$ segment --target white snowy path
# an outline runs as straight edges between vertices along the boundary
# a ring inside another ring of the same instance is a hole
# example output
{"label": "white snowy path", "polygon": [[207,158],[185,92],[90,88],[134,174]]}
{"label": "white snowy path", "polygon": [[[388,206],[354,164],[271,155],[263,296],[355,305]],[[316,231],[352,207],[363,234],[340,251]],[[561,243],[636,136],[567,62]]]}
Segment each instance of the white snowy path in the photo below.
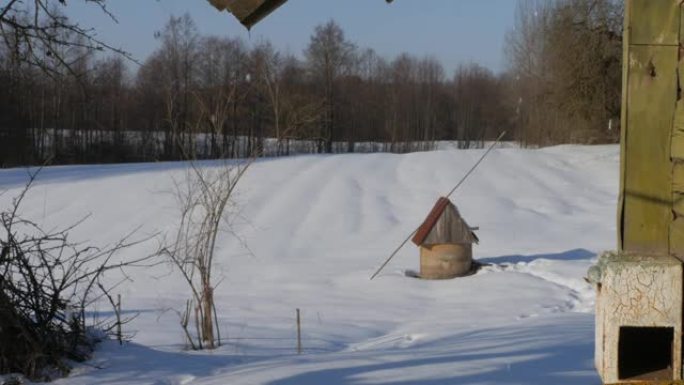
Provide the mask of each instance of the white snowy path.
{"label": "white snowy path", "polygon": [[[599,384],[593,368],[593,292],[582,278],[598,252],[615,247],[615,218],[619,150],[617,146],[562,146],[538,150],[496,149],[453,199],[470,224],[480,227],[476,258],[490,265],[474,276],[450,281],[429,282],[404,277],[405,270],[418,270],[417,249],[409,244],[374,282],[368,278],[396,245],[421,222],[440,194],[447,192],[481,155],[483,150],[441,151],[403,155],[376,154],[366,155],[310,156],[259,161],[247,174],[237,196],[240,207],[236,228],[252,251],[252,256],[227,234],[220,241],[216,296],[225,346],[214,352],[186,353],[175,310],[181,309],[187,296],[182,281],[166,266],[133,271],[132,280],[116,290],[122,294],[125,311],[141,314],[127,329],[137,333],[131,344],[104,343],[93,360],[57,384],[262,384],[266,385],[461,384]],[[43,171],[40,181],[30,194],[22,213],[48,227],[72,222],[90,213],[87,222],[72,233],[75,238],[105,244],[142,225],[140,235],[173,229],[175,216],[172,178],[182,178],[185,166],[181,162],[131,165],[52,167]],[[0,205],[6,206],[25,180],[25,170],[0,170]],[[295,355],[295,308],[302,308],[305,355]],[[132,257],[155,248],[154,243],[128,250]]]}

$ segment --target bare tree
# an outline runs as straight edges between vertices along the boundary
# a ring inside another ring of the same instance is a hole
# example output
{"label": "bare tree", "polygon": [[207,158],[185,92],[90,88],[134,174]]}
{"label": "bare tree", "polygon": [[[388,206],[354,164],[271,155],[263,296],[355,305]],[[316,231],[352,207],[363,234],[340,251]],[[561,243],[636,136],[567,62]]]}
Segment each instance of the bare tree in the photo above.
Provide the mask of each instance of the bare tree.
{"label": "bare tree", "polygon": [[283,145],[284,133],[282,129],[283,101],[282,93],[283,73],[284,66],[279,52],[277,52],[269,42],[263,42],[255,48],[253,55],[253,67],[256,71],[258,75],[257,82],[258,86],[266,96],[272,111],[272,115],[274,132],[277,144],[276,154],[279,156],[283,154]]}
{"label": "bare tree", "polygon": [[519,139],[525,144],[545,145],[554,143],[575,142],[589,143],[615,141],[619,130],[608,131],[610,120],[619,121],[621,84],[623,2],[616,0],[519,0],[514,28],[508,36],[506,53],[511,64],[513,98],[518,110],[517,118]]}
{"label": "bare tree", "polygon": [[[251,163],[250,161],[244,164],[227,162],[217,167],[204,167],[192,162],[183,181],[177,181],[175,194],[178,202],[180,220],[176,234],[170,245],[166,249],[166,254],[171,262],[176,266],[188,285],[191,296],[181,317],[181,325],[192,349],[214,348],[221,343],[214,296],[215,285],[213,279],[213,269],[216,257],[218,236],[224,231],[231,232],[231,216],[234,203],[232,199],[235,189]],[[196,333],[194,338],[189,328],[194,314]]]}
{"label": "bare tree", "polygon": [[[200,121],[199,130],[210,133],[210,149],[205,150],[205,156],[212,158],[221,158],[228,157],[234,154],[233,149],[237,140],[237,133],[233,132],[229,142],[229,136],[228,127],[232,117],[234,118],[236,106],[240,99],[237,92],[240,82],[236,79],[240,78],[243,45],[242,41],[215,37],[207,37],[202,39],[200,52],[198,54],[198,87],[195,92]],[[209,143],[205,139],[205,148]]]}
{"label": "bare tree", "polygon": [[433,143],[439,135],[441,124],[439,117],[439,100],[443,89],[444,79],[444,70],[440,62],[436,59],[432,57],[425,57],[418,64],[419,100],[424,101],[418,105],[419,108],[417,120],[417,126],[413,133],[413,137],[420,142],[418,148],[422,150],[428,150],[433,148]]}
{"label": "bare tree", "polygon": [[454,74],[453,87],[453,100],[454,106],[453,110],[455,127],[455,136],[458,141],[459,148],[469,148],[474,144],[481,147],[485,139],[494,140],[504,128],[509,113],[507,108],[503,103],[502,85],[500,80],[489,70],[476,64],[460,65]]}
{"label": "bare tree", "polygon": [[336,88],[339,77],[349,70],[351,64],[353,64],[356,47],[346,39],[343,31],[340,26],[331,20],[327,23],[316,27],[306,52],[307,59],[312,73],[315,79],[323,84],[323,93],[326,104],[326,113],[322,135],[325,139],[325,151],[331,154],[333,143],[336,139],[336,120],[335,111],[337,100]]}
{"label": "bare tree", "polygon": [[194,137],[190,131],[194,126],[191,122],[191,111],[192,93],[196,80],[196,68],[199,38],[194,21],[187,13],[180,17],[171,17],[159,35],[163,45],[152,56],[148,61],[156,64],[161,71],[159,87],[163,90],[165,125],[165,140],[164,144],[165,156],[170,159],[176,159],[184,153],[189,152],[195,155]]}
{"label": "bare tree", "polygon": [[[97,50],[101,51],[108,50],[132,58],[124,50],[112,46],[98,38],[92,28],[84,27],[64,16],[59,7],[66,7],[66,0],[8,0],[4,6],[0,7],[0,36],[4,39],[8,46],[14,46],[21,49],[16,51],[19,60],[37,67],[51,75],[59,75],[57,68],[62,67],[71,72],[74,63],[64,52],[72,48],[78,48],[87,51]],[[116,23],[116,19],[106,6],[106,0],[82,0],[99,8]]]}
{"label": "bare tree", "polygon": [[[390,151],[401,152],[431,149],[436,140],[456,140],[462,125],[456,124],[456,111],[461,103],[456,100],[455,88],[437,60],[404,54],[393,60],[385,60],[371,50],[357,51],[334,21],[320,26],[314,31],[303,61],[277,50],[265,41],[250,49],[238,39],[199,35],[190,16],[171,17],[158,36],[159,47],[130,80],[120,57],[103,58],[80,45],[61,47],[58,55],[71,64],[70,71],[44,53],[45,62],[55,68],[51,77],[23,61],[26,48],[8,29],[0,41],[0,154],[0,167],[39,163],[51,156],[56,163],[117,162],[192,159],[241,158],[256,152],[262,155],[281,155],[293,152]],[[520,98],[506,97],[508,105],[515,105],[513,99],[522,100],[520,126],[552,127],[540,124],[539,116],[559,109],[535,108],[535,101],[560,100],[563,93],[574,98],[564,113],[598,115],[598,109],[587,110],[584,106],[602,104],[580,100],[588,94],[565,88],[571,83],[557,81],[559,92],[542,97],[549,87],[529,80],[525,74],[510,93],[492,92],[486,95],[495,99],[485,105],[491,108],[501,105],[499,99],[514,94]],[[611,102],[614,91],[612,63],[604,72],[612,74],[599,82],[586,84],[606,84],[604,101]],[[559,139],[549,131],[525,129],[525,137]],[[472,120],[473,139],[491,136],[477,121]],[[559,65],[561,77],[548,79],[570,79],[573,72]],[[78,37],[63,30],[72,40]],[[358,142],[368,142],[366,147],[357,146]],[[28,0],[21,0],[14,4],[27,4]]]}

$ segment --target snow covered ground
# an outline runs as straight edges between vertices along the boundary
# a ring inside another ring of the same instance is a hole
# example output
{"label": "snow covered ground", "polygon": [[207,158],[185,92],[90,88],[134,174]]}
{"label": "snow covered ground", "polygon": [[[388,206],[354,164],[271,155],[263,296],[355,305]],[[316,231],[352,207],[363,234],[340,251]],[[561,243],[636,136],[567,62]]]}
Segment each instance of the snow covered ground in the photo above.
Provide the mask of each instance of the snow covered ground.
{"label": "snow covered ground", "polygon": [[[418,250],[410,243],[374,282],[368,278],[387,256],[423,219],[438,197],[449,190],[481,155],[483,150],[450,150],[402,155],[389,154],[312,156],[262,160],[254,165],[239,188],[236,228],[251,250],[250,254],[227,233],[220,240],[216,297],[225,345],[214,352],[186,352],[176,310],[181,310],[188,295],[183,284],[168,266],[131,271],[133,281],[119,287],[125,311],[141,314],[126,330],[137,333],[132,342],[121,347],[114,343],[103,343],[90,363],[78,366],[71,377],[56,384],[232,384],[304,385],[421,384],[598,384],[593,365],[593,292],[582,278],[598,252],[615,247],[615,219],[619,150],[617,146],[562,146],[538,150],[496,149],[453,199],[470,225],[480,227],[476,258],[490,265],[474,276],[450,281],[422,281],[404,276],[406,270],[418,270]],[[172,230],[176,217],[171,178],[182,178],[186,166],[182,162],[122,165],[54,167],[44,170],[22,213],[48,227],[72,222],[89,213],[91,218],[72,233],[75,238],[102,244],[110,243],[140,225],[140,235]],[[10,190],[0,197],[3,208],[25,180],[26,170],[0,170],[0,189]],[[305,353],[296,355],[295,308],[302,309]],[[157,247],[150,242],[127,251],[132,257]]]}

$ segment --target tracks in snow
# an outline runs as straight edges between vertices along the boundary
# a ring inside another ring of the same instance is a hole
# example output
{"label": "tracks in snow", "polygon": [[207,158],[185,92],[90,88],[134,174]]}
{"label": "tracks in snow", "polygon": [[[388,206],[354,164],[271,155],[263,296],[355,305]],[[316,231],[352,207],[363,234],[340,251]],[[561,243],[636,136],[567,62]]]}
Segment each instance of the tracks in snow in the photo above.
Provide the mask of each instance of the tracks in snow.
{"label": "tracks in snow", "polygon": [[[528,275],[545,281],[566,291],[568,295],[564,303],[544,308],[548,313],[564,313],[568,312],[583,313],[590,313],[594,311],[595,295],[593,287],[584,281],[583,274],[591,264],[591,260],[565,261],[556,261],[548,259],[540,258],[530,262],[504,263],[488,265],[482,268],[481,273],[511,272]],[[541,314],[535,313],[518,315],[519,319],[535,317]]]}

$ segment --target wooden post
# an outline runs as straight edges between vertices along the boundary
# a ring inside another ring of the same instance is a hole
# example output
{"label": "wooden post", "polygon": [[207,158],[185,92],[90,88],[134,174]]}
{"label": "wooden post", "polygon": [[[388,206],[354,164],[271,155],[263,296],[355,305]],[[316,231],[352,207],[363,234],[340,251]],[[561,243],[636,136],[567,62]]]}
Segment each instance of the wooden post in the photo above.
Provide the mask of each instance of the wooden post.
{"label": "wooden post", "polygon": [[117,338],[120,345],[124,344],[123,343],[122,329],[121,318],[121,296],[119,293],[117,296],[116,314],[117,322]]}
{"label": "wooden post", "polygon": [[[614,384],[639,381],[644,384],[655,384],[659,380],[675,380],[663,383],[681,383],[682,375],[682,261],[684,257],[684,101],[682,97],[684,74],[682,39],[684,29],[681,0],[626,0],[624,37],[620,183],[618,214],[618,254],[604,258],[597,284],[596,313],[596,366],[604,383]],[[672,329],[672,341],[653,348],[666,357],[657,369],[638,362],[650,360],[638,346],[649,342],[648,331]],[[622,334],[629,328],[639,329],[637,336],[641,339],[631,341]]]}
{"label": "wooden post", "polygon": [[301,331],[301,323],[300,310],[298,307],[296,310],[296,314],[297,334],[297,354],[302,354],[302,350]]}
{"label": "wooden post", "polygon": [[684,256],[684,164],[684,107],[681,95],[681,79],[680,48],[681,0],[626,0],[626,25],[624,37],[624,63],[621,147],[621,176],[618,230],[619,248],[624,252],[655,256]]}

